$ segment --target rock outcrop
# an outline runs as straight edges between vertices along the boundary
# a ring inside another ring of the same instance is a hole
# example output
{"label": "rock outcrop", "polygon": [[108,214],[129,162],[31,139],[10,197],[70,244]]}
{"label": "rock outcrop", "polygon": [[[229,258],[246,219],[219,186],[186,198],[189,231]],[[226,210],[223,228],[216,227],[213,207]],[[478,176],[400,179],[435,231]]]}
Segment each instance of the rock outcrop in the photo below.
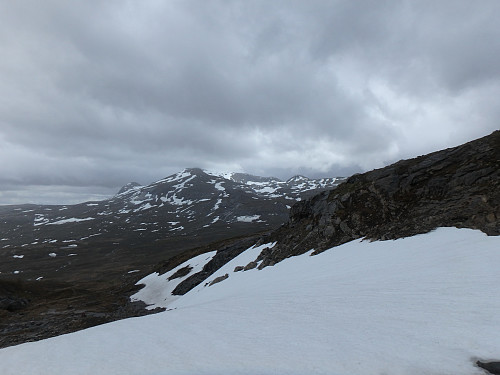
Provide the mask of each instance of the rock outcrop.
{"label": "rock outcrop", "polygon": [[310,199],[299,202],[291,208],[289,221],[272,235],[272,241],[279,241],[276,246],[261,253],[259,257],[261,268],[278,262],[288,257],[301,254],[313,249],[318,253],[328,248],[356,239],[384,240],[401,238],[431,231],[437,227],[450,226],[478,229],[489,235],[500,235],[500,131],[496,131],[490,135],[463,145],[407,160],[403,160],[384,168],[353,176],[330,192],[324,192]]}

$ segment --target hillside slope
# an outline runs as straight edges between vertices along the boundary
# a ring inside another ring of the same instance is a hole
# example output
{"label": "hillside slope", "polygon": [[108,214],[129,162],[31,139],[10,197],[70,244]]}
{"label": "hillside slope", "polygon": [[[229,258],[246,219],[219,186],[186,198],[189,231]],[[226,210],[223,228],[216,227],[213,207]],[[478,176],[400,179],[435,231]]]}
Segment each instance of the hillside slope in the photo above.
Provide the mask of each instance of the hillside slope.
{"label": "hillside slope", "polygon": [[[489,237],[479,231],[467,229],[442,228],[430,233],[392,241],[353,241],[314,256],[306,254],[288,259],[272,267],[235,273],[233,269],[256,257],[263,247],[251,247],[190,292],[167,303],[168,311],[140,318],[127,319],[59,337],[0,350],[0,372],[6,375],[49,374],[141,374],[366,374],[479,375],[485,373],[474,365],[476,359],[494,359],[500,351],[500,340],[495,328],[500,326],[500,301],[497,297],[500,259],[500,237]],[[214,255],[210,253],[191,261],[194,270]],[[208,286],[214,279],[227,274],[227,279]],[[175,277],[168,281],[165,273],[163,282],[177,282]],[[169,274],[174,277],[185,265]],[[157,295],[160,304],[165,295]]]}

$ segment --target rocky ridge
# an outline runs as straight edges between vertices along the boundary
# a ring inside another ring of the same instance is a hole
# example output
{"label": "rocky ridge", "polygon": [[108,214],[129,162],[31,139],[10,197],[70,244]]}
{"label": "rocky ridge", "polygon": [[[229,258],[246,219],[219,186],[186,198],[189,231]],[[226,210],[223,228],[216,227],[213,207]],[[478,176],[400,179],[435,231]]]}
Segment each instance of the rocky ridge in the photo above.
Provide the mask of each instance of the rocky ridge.
{"label": "rocky ridge", "polygon": [[299,202],[291,208],[289,221],[270,237],[279,244],[262,252],[258,259],[262,268],[276,263],[288,257],[304,253],[312,249],[317,253],[355,239],[382,240],[395,239],[428,232],[438,227],[453,227],[478,229],[489,235],[500,235],[500,131],[496,131],[490,135],[457,147],[447,149],[412,159],[400,161],[387,167],[352,176],[334,190],[321,193],[309,199]]}

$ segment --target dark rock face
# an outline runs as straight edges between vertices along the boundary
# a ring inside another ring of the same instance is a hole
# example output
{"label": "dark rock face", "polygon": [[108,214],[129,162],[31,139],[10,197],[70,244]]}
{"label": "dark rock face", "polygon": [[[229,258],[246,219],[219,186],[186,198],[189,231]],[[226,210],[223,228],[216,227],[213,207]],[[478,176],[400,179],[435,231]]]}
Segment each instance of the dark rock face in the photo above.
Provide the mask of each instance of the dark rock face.
{"label": "dark rock face", "polygon": [[188,265],[188,266],[182,268],[177,271],[167,279],[170,281],[174,279],[183,277],[187,275],[191,272],[192,268],[192,267]]}
{"label": "dark rock face", "polygon": [[310,199],[299,202],[290,209],[290,221],[272,235],[272,240],[279,242],[274,248],[263,251],[258,259],[263,261],[260,266],[267,266],[291,256],[301,254],[312,249],[317,253],[334,246],[363,237],[375,240],[395,239],[428,232],[438,227],[451,226],[478,229],[489,235],[500,235],[500,131],[496,131],[489,136],[455,147],[412,159],[400,161],[388,167],[353,176],[334,190],[321,193]]}
{"label": "dark rock face", "polygon": [[216,278],[208,284],[210,285],[208,286],[211,286],[220,282],[228,278],[230,276],[227,273],[223,275]]}
{"label": "dark rock face", "polygon": [[476,364],[477,366],[486,370],[492,374],[499,375],[500,375],[500,362],[485,362],[477,361]]}
{"label": "dark rock face", "polygon": [[10,296],[3,296],[5,297],[0,296],[0,309],[3,309],[12,312],[16,311],[21,310],[27,306],[29,302],[27,299],[23,298],[16,297]]}
{"label": "dark rock face", "polygon": [[257,267],[258,263],[254,261],[253,261],[249,263],[242,269],[245,271],[247,271],[253,269]]}

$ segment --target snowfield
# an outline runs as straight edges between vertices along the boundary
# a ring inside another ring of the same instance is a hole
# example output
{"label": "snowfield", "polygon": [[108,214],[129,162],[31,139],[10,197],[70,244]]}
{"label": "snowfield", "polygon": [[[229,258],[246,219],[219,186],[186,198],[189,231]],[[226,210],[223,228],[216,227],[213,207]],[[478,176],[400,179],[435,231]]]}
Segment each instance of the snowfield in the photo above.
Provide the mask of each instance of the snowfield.
{"label": "snowfield", "polygon": [[[234,273],[230,266],[247,264],[258,252],[252,247],[206,281],[224,272],[230,276],[225,280],[209,287],[200,286],[169,304],[168,311],[159,314],[124,320],[34,343],[28,343],[0,350],[0,374],[266,374],[387,374],[402,375],[485,374],[473,364],[476,358],[500,360],[500,298],[498,292],[500,281],[500,237],[488,237],[481,232],[468,229],[441,228],[430,233],[399,240],[378,242],[354,241],[313,256],[306,254],[288,259],[273,267]],[[151,294],[148,303],[163,302],[167,296],[160,293],[156,302]],[[157,290],[159,279],[151,277],[151,284]]]}

